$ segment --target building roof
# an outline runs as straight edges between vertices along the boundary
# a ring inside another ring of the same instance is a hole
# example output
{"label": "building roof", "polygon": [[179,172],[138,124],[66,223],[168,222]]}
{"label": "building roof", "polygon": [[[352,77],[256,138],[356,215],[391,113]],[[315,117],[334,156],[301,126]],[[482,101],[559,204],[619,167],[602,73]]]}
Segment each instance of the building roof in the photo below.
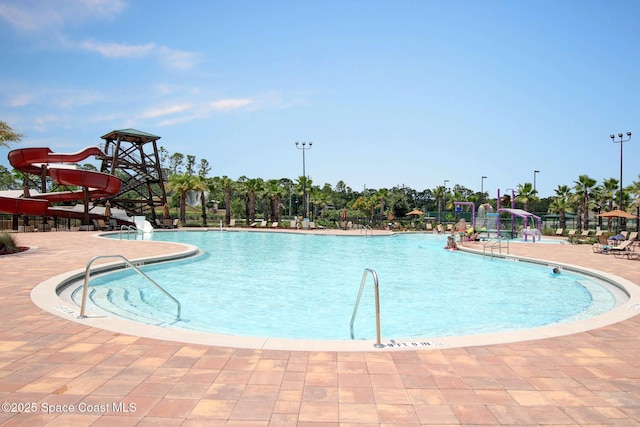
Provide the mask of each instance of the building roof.
{"label": "building roof", "polygon": [[114,130],[103,136],[101,138],[109,141],[113,141],[118,140],[125,141],[133,143],[138,143],[142,144],[160,139],[162,137],[134,129],[128,128],[129,129]]}

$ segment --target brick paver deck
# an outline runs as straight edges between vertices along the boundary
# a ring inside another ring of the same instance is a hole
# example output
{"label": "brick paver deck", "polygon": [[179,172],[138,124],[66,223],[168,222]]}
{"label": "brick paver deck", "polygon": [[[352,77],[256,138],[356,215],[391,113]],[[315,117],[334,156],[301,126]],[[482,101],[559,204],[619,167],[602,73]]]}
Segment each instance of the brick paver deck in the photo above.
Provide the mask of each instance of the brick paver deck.
{"label": "brick paver deck", "polygon": [[[179,246],[166,243],[99,239],[86,232],[17,233],[18,244],[37,247],[36,251],[0,258],[0,394],[3,405],[0,420],[3,425],[98,426],[292,426],[546,425],[640,426],[640,316],[589,332],[554,338],[508,344],[396,352],[392,351],[350,352],[252,350],[171,342],[126,335],[85,326],[40,310],[30,299],[30,290],[37,284],[60,273],[84,267],[92,256],[117,253],[132,259],[175,252]],[[640,262],[593,254],[588,246],[574,245],[511,244],[511,253],[600,269],[640,284]]]}

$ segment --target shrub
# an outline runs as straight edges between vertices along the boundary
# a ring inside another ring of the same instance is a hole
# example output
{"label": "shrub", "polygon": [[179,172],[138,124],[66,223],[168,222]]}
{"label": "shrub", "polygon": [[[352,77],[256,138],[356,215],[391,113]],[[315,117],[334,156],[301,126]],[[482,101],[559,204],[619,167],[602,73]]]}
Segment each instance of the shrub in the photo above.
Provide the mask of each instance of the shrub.
{"label": "shrub", "polygon": [[19,250],[13,236],[7,233],[0,233],[0,253],[17,253]]}

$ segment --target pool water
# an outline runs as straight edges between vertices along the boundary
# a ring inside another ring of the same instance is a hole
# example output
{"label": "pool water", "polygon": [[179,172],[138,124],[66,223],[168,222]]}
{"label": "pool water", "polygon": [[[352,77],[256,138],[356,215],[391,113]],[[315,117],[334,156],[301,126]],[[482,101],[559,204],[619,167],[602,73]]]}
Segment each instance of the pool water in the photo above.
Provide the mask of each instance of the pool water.
{"label": "pool water", "polygon": [[[530,328],[575,320],[603,313],[616,305],[615,297],[602,285],[588,278],[565,271],[560,275],[553,275],[550,268],[522,262],[509,261],[444,250],[446,236],[419,234],[371,237],[247,232],[153,232],[153,240],[190,243],[205,251],[204,257],[143,267],[146,273],[182,303],[182,321],[174,321],[175,305],[138,275],[129,270],[95,277],[89,282],[92,289],[104,288],[102,293],[109,301],[141,308],[141,314],[128,316],[139,321],[166,326],[235,335],[318,340],[350,340],[350,322],[365,267],[375,270],[379,279],[382,338],[396,339],[466,335]],[[355,339],[376,339],[373,279],[369,275],[354,325]],[[108,305],[94,296],[94,303],[102,307]]]}

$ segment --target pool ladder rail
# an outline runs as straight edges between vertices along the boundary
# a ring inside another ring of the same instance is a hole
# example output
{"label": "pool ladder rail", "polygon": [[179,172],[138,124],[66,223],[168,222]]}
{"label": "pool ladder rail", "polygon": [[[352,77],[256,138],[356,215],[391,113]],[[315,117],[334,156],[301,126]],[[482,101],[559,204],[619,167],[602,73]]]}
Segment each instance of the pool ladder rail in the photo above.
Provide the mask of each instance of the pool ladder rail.
{"label": "pool ladder rail", "polygon": [[85,318],[87,317],[85,313],[87,293],[89,280],[90,280],[91,266],[96,260],[108,258],[119,258],[124,261],[125,264],[131,268],[148,281],[155,287],[175,303],[177,307],[177,311],[176,320],[181,320],[181,305],[179,301],[147,275],[143,272],[133,263],[125,257],[121,255],[102,255],[93,257],[87,264],[85,271],[85,274],[81,304],[81,309],[78,318]]}
{"label": "pool ladder rail", "polygon": [[491,249],[490,250],[490,255],[492,259],[494,254],[494,249],[497,248],[499,253],[502,254],[502,249],[505,248],[508,255],[509,253],[509,239],[505,239],[499,236],[496,240],[491,240],[483,244],[483,257],[487,255],[487,248]]}
{"label": "pool ladder rail", "polygon": [[136,240],[137,238],[137,234],[139,233],[143,235],[144,237],[144,235],[141,230],[140,230],[134,226],[124,225],[122,225],[120,229],[119,236],[120,240],[122,240],[122,237],[123,233],[126,233],[127,239],[128,240],[131,233],[134,233],[136,236]]}
{"label": "pool ladder rail", "polygon": [[373,347],[380,348],[384,348],[385,344],[381,344],[380,311],[379,296],[379,285],[377,273],[373,269],[367,268],[364,271],[358,295],[355,304],[350,324],[351,339],[354,339],[354,323],[360,301],[368,274],[371,273],[374,283],[375,304],[376,320],[376,343]]}

